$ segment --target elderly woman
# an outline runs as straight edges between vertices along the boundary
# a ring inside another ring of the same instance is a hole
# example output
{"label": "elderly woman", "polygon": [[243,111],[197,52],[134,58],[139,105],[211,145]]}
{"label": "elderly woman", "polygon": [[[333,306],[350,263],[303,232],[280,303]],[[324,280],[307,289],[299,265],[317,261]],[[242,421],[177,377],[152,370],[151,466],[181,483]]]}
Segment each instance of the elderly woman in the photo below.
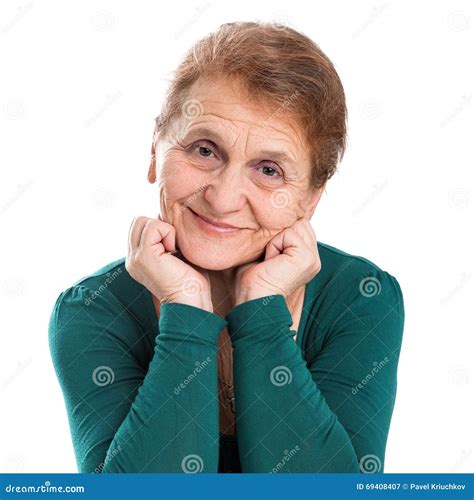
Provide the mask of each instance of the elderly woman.
{"label": "elderly woman", "polygon": [[176,70],[154,132],[148,181],[159,184],[160,212],[157,218],[135,217],[129,232],[128,255],[77,281],[58,296],[49,325],[50,349],[66,405],[79,472],[382,472],[387,438],[396,394],[397,369],[404,324],[403,298],[397,279],[370,261],[317,241],[310,221],[326,184],[344,153],[346,134],[346,108],[343,87],[331,62],[312,40],[291,28],[267,23],[227,23],[194,46]]}

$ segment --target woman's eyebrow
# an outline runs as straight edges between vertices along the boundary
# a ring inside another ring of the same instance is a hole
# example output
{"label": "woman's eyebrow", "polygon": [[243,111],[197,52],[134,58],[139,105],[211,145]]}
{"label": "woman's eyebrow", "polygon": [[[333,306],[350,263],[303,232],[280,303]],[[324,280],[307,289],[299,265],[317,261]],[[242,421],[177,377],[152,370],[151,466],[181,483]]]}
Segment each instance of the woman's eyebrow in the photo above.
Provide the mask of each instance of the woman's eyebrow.
{"label": "woman's eyebrow", "polygon": [[292,154],[291,157],[287,152],[279,150],[261,150],[257,153],[261,156],[284,163],[289,163],[293,164],[296,163],[296,159],[295,159]]}
{"label": "woman's eyebrow", "polygon": [[[297,162],[295,156],[285,151],[281,150],[262,149],[257,152],[258,156],[264,157],[278,161],[295,164]],[[186,138],[197,135],[198,136],[204,136],[209,137],[210,140],[223,144],[225,143],[225,141],[220,134],[211,129],[207,127],[198,127],[189,129],[185,137]]]}
{"label": "woman's eyebrow", "polygon": [[213,130],[207,127],[196,127],[194,128],[190,128],[187,132],[185,136],[185,138],[189,138],[190,136],[194,137],[196,135],[209,137],[212,141],[224,143],[225,142],[223,138],[217,133]]}

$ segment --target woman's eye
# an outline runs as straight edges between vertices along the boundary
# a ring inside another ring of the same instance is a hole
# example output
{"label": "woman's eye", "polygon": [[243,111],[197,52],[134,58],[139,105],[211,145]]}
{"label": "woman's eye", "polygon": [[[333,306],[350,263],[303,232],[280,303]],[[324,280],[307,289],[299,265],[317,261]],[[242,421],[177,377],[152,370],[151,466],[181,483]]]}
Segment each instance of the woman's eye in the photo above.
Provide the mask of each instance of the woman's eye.
{"label": "woman's eye", "polygon": [[199,154],[202,156],[210,156],[211,153],[212,155],[212,150],[209,148],[202,146],[200,146],[199,149]]}
{"label": "woman's eye", "polygon": [[197,143],[193,145],[193,150],[195,150],[199,156],[204,157],[209,157],[213,155],[214,155],[214,150],[210,147],[204,144],[204,145],[201,143]]}
{"label": "woman's eye", "polygon": [[265,165],[261,167],[258,168],[261,168],[265,176],[273,178],[278,178],[282,177],[282,175],[280,171],[276,169],[269,165]]}

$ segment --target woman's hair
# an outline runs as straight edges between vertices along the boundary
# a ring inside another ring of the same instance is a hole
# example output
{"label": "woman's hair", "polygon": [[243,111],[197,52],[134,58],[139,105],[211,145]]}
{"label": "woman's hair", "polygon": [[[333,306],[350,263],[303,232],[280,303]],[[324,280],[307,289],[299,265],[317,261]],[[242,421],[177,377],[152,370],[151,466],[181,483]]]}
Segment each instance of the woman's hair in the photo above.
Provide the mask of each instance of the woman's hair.
{"label": "woman's hair", "polygon": [[156,119],[156,132],[165,134],[172,119],[180,115],[190,86],[199,79],[212,81],[220,78],[237,77],[253,100],[271,104],[275,110],[264,123],[271,123],[281,113],[289,113],[300,126],[310,149],[312,168],[310,187],[319,188],[335,173],[338,163],[343,157],[346,145],[346,131],[347,113],[344,90],[339,77],[331,61],[309,37],[289,27],[278,24],[258,22],[234,22],[221,25],[218,30],[197,41],[185,56],[174,73],[160,114]]}

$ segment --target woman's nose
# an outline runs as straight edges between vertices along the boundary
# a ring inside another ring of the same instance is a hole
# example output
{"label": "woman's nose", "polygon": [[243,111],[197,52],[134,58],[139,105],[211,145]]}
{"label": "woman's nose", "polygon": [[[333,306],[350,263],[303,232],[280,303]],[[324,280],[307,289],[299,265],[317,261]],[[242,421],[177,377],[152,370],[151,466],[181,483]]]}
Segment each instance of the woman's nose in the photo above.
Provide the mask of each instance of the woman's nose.
{"label": "woman's nose", "polygon": [[204,193],[204,198],[214,209],[216,214],[230,212],[240,210],[246,203],[245,186],[246,180],[241,171],[237,166],[227,165],[214,176],[208,180],[208,185]]}

